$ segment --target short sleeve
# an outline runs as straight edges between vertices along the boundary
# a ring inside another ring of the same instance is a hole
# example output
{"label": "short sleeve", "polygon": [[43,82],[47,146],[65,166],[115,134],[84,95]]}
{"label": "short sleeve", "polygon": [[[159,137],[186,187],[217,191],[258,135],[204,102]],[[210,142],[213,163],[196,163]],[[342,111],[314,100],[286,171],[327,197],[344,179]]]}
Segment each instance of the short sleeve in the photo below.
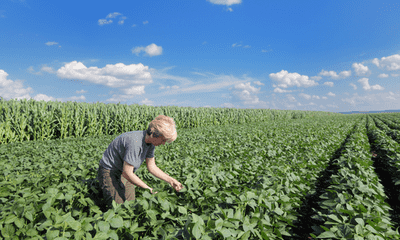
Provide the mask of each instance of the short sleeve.
{"label": "short sleeve", "polygon": [[125,153],[123,159],[126,162],[132,165],[136,168],[138,163],[139,163],[139,157],[140,153],[136,147],[135,149],[135,146],[131,144],[127,144],[125,148]]}
{"label": "short sleeve", "polygon": [[147,158],[154,158],[154,155],[155,147],[153,144],[148,151],[146,157]]}

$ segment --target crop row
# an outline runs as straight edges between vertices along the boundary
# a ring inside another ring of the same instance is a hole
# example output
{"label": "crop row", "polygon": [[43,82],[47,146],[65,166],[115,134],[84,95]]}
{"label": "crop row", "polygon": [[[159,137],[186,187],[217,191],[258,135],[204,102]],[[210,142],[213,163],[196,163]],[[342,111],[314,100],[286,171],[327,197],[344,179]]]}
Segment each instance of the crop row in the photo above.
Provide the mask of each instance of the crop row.
{"label": "crop row", "polygon": [[[248,209],[264,214],[262,221],[265,225],[261,235],[274,238],[284,235],[288,236],[292,224],[298,214],[297,207],[301,204],[300,200],[306,194],[314,191],[315,182],[320,172],[325,169],[328,159],[344,139],[353,123],[339,124],[333,122],[338,120],[329,119],[331,121],[310,124],[303,121],[296,124],[280,124],[276,128],[270,125],[267,132],[256,131],[263,134],[253,139],[248,139],[253,144],[245,146],[236,145],[232,147],[229,139],[237,140],[240,144],[242,136],[237,136],[235,131],[222,141],[226,143],[222,148],[228,147],[225,152],[215,151],[217,149],[206,149],[212,152],[211,161],[215,168],[210,173],[207,167],[201,167],[202,174],[199,179],[208,178],[213,175],[219,181],[218,185],[224,187],[216,189],[217,194],[212,195],[212,199],[207,200],[211,206],[217,202],[226,202],[225,206],[236,207],[242,200],[235,196],[222,197],[228,192],[241,192],[243,184],[252,179],[244,179],[236,183],[235,177],[239,179],[248,176],[253,178],[254,173],[264,173],[258,180],[263,183],[258,188],[262,192],[257,194],[259,199],[263,199],[256,209]],[[226,172],[226,167],[222,168],[215,167],[221,160],[231,168]],[[245,165],[246,174],[235,175],[235,168],[244,168]],[[212,158],[215,154],[219,156],[233,157],[231,167],[229,159]],[[264,149],[260,148],[262,139],[268,139],[268,143]],[[192,202],[203,201],[201,197],[193,195]],[[210,142],[217,146],[221,146],[220,141]],[[198,139],[194,137],[194,141],[201,143],[203,139]],[[188,166],[196,165],[198,161],[196,160]],[[202,145],[198,143],[198,149],[202,149]],[[239,161],[234,159],[239,157],[243,159]],[[200,180],[206,185],[207,180]],[[248,136],[255,135],[249,131]],[[204,193],[211,191],[205,188]],[[331,126],[327,132],[326,126]],[[331,138],[325,139],[328,134]],[[207,158],[200,161],[204,163]],[[186,163],[192,159],[186,159]],[[182,168],[178,164],[176,168]],[[232,173],[235,176],[229,177]],[[213,163],[215,159],[218,163]],[[258,215],[253,218],[258,219]],[[235,209],[223,210],[230,211]],[[254,149],[257,151],[248,151]]]}
{"label": "crop row", "polygon": [[396,134],[392,134],[395,130],[389,129],[382,124],[376,117],[368,118],[369,123],[368,128],[368,132],[370,140],[374,145],[374,150],[377,155],[376,159],[377,171],[380,172],[382,182],[386,185],[386,191],[389,198],[388,202],[391,204],[392,210],[393,221],[400,227],[400,160],[400,144],[394,140]]}
{"label": "crop row", "polygon": [[320,196],[321,200],[318,202],[319,210],[315,210],[313,218],[319,220],[323,225],[313,225],[314,232],[312,237],[326,238],[336,239],[400,239],[398,231],[394,231],[389,212],[390,207],[385,201],[387,197],[377,175],[374,170],[371,158],[369,141],[367,136],[365,118],[356,125],[353,133],[347,140],[339,158],[333,160],[333,165],[337,166],[338,171],[330,177],[330,184],[325,193]]}
{"label": "crop row", "polygon": [[400,142],[400,133],[399,128],[400,130],[400,124],[397,124],[389,120],[382,119],[378,117],[373,117],[374,121],[377,127],[383,131],[394,140],[398,142]]}
{"label": "crop row", "polygon": [[89,183],[96,175],[96,167],[102,154],[114,136],[104,136],[104,138],[80,138],[76,139],[39,141],[33,144],[25,143],[14,143],[7,146],[1,146],[1,150],[7,152],[0,164],[0,168],[4,173],[0,187],[0,224],[2,237],[14,235],[23,238],[42,239],[45,235],[49,240],[58,237],[82,239],[101,238],[123,239],[129,236],[136,238],[143,235],[143,239],[174,238],[231,239],[246,238],[282,238],[281,235],[287,235],[296,217],[298,207],[303,196],[315,190],[315,182],[319,173],[325,168],[329,158],[348,134],[358,117],[322,118],[318,121],[300,120],[288,122],[273,122],[262,124],[235,125],[228,127],[194,129],[190,131],[180,130],[178,139],[174,143],[158,147],[155,154],[157,165],[170,175],[184,183],[186,189],[180,193],[176,193],[166,184],[157,180],[142,168],[138,170],[137,175],[160,192],[155,195],[150,195],[145,191],[137,188],[137,200],[116,206],[104,212],[95,201],[97,196]]}

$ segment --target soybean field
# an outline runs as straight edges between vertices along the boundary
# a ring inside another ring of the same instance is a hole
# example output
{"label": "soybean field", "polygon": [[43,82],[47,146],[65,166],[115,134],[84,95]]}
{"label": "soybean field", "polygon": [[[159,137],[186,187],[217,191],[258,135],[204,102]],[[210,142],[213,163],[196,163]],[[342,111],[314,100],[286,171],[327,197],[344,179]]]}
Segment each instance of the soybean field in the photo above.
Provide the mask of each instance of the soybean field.
{"label": "soybean field", "polygon": [[99,161],[111,141],[119,134],[17,142],[0,145],[0,234],[5,239],[214,239],[400,239],[400,114],[368,114],[364,115],[339,115],[269,121],[212,125],[182,129],[177,128],[178,136],[175,142],[157,147],[155,151],[156,164],[162,170],[182,183],[185,188],[178,193],[167,184],[151,175],[143,164],[136,174],[158,193],[151,195],[148,190],[136,187],[136,201],[114,204],[109,210],[104,207],[96,178]]}

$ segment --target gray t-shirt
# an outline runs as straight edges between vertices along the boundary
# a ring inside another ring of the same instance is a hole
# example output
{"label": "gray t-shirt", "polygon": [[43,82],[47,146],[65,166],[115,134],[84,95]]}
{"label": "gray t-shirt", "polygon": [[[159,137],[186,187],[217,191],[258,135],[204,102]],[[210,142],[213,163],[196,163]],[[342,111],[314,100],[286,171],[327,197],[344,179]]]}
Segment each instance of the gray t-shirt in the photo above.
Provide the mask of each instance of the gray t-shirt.
{"label": "gray t-shirt", "polygon": [[111,170],[119,170],[122,175],[123,169],[123,162],[125,161],[130,164],[134,166],[134,172],[136,172],[146,158],[153,158],[154,154],[155,146],[150,143],[148,144],[145,142],[146,130],[142,131],[133,131],[124,133],[120,135],[111,142],[107,149],[104,153],[102,159],[100,160],[100,164],[103,168]]}

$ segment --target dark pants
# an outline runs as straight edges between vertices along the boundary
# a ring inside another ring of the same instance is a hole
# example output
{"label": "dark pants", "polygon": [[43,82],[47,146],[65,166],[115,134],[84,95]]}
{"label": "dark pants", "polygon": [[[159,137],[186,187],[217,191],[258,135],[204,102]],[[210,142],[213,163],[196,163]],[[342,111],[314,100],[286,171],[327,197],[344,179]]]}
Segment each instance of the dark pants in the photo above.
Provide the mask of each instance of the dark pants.
{"label": "dark pants", "polygon": [[116,170],[110,170],[106,169],[101,166],[99,166],[98,174],[98,178],[100,186],[102,190],[105,203],[104,204],[111,209],[112,205],[112,200],[116,200],[114,201],[118,204],[122,204],[126,201],[135,201],[135,185],[129,182],[126,178],[122,176],[121,172]]}

